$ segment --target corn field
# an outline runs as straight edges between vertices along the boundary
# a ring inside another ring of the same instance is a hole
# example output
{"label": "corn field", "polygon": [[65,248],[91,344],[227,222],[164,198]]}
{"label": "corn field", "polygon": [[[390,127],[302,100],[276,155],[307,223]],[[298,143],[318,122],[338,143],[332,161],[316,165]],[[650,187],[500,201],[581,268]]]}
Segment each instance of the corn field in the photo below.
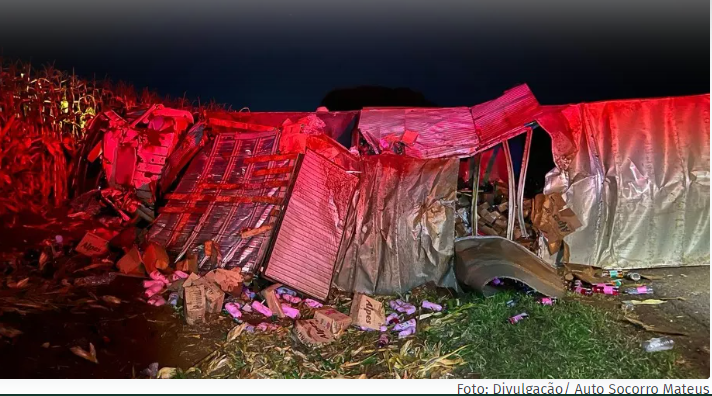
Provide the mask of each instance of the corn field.
{"label": "corn field", "polygon": [[120,114],[131,108],[159,103],[175,108],[197,111],[207,108],[223,108],[214,103],[196,105],[184,98],[175,99],[162,98],[147,89],[138,94],[133,86],[124,83],[112,84],[108,81],[86,80],[69,73],[58,70],[51,66],[35,69],[31,65],[18,62],[4,62],[0,57],[0,216],[29,210],[38,213],[62,204],[68,198],[67,183],[72,171],[72,163],[87,135],[88,126],[93,117],[103,111],[113,110]]}

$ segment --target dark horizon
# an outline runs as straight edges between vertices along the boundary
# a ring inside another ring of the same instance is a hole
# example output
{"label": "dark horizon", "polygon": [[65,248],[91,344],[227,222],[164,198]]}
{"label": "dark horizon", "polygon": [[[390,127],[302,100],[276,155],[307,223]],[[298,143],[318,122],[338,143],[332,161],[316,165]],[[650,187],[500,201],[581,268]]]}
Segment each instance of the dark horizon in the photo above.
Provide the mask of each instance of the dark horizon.
{"label": "dark horizon", "polygon": [[362,86],[403,87],[424,94],[424,99],[438,106],[471,106],[497,97],[508,89],[526,82],[542,104],[560,104],[606,100],[686,95],[709,93],[709,1],[690,0],[673,2],[632,0],[620,4],[610,1],[571,3],[555,0],[532,3],[520,1],[476,3],[456,0],[434,3],[419,1],[361,2],[357,4],[314,1],[294,3],[273,1],[229,3],[218,0],[138,3],[134,1],[91,3],[84,0],[56,3],[43,0],[6,1],[0,14],[0,50],[5,58],[23,59],[37,65],[53,62],[58,69],[75,70],[78,75],[125,81],[139,89],[146,87],[160,94],[225,103],[236,109],[247,106],[253,111],[313,111],[332,90]]}

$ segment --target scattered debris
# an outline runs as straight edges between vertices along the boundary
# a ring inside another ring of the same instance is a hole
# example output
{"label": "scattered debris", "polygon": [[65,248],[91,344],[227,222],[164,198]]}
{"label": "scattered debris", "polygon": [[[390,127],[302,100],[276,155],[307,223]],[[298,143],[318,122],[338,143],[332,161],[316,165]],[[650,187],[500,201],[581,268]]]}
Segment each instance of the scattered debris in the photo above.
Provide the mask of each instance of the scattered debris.
{"label": "scattered debris", "polygon": [[70,348],[71,352],[78,356],[91,362],[97,364],[99,363],[96,356],[96,351],[94,346],[92,343],[88,343],[90,348],[88,352],[79,346],[75,346]]}
{"label": "scattered debris", "polygon": [[519,314],[509,318],[509,322],[512,324],[515,324],[519,322],[524,319],[528,318],[530,316],[526,313],[521,313]]}
{"label": "scattered debris", "polygon": [[650,294],[654,294],[653,288],[649,286],[637,286],[639,287],[625,289],[625,294],[636,295]]}
{"label": "scattered debris", "polygon": [[323,327],[329,330],[335,337],[339,337],[352,323],[353,321],[351,317],[331,307],[318,309],[314,313],[314,319]]}
{"label": "scattered debris", "polygon": [[658,326],[649,325],[640,321],[626,316],[624,319],[630,323],[634,324],[643,328],[644,330],[660,334],[673,335],[687,336],[689,334],[685,332],[669,329],[663,329],[656,327]]}
{"label": "scattered debris", "polygon": [[657,305],[662,304],[667,302],[665,300],[655,299],[646,299],[644,300],[627,300],[623,301],[623,304],[636,305]]}
{"label": "scattered debris", "polygon": [[8,326],[4,324],[0,324],[0,336],[8,338],[14,338],[22,334],[23,334],[23,332],[12,327]]}
{"label": "scattered debris", "polygon": [[122,303],[121,299],[111,295],[104,295],[100,298],[104,301],[108,303],[118,305]]}
{"label": "scattered debris", "polygon": [[317,347],[334,342],[334,337],[328,329],[321,326],[317,320],[313,319],[309,319],[305,320],[299,320],[295,322],[294,329],[297,338],[303,343],[307,345]]}
{"label": "scattered debris", "polygon": [[108,239],[103,238],[92,232],[88,232],[84,237],[79,243],[75,250],[80,253],[92,257],[105,255],[108,251],[109,247],[109,243]]}
{"label": "scattered debris", "polygon": [[673,349],[674,345],[674,340],[668,337],[663,337],[661,338],[653,338],[642,343],[642,346],[646,352],[656,352],[669,350]]}
{"label": "scattered debris", "polygon": [[353,297],[350,315],[352,319],[353,324],[357,326],[375,330],[380,330],[381,326],[385,324],[385,314],[382,303],[363,294],[358,293]]}
{"label": "scattered debris", "polygon": [[145,369],[140,373],[150,378],[154,378],[158,375],[159,366],[158,362],[154,362],[149,365],[148,368]]}
{"label": "scattered debris", "polygon": [[245,329],[248,325],[247,323],[243,323],[234,327],[228,332],[227,337],[227,341],[229,342],[234,340],[238,338],[240,335]]}

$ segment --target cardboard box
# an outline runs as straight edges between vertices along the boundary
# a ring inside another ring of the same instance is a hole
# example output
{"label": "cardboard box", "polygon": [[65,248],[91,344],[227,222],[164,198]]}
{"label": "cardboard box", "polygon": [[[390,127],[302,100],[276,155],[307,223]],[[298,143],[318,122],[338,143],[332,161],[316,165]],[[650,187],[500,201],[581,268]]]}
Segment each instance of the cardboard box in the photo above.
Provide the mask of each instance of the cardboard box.
{"label": "cardboard box", "polygon": [[560,242],[567,236],[582,226],[575,214],[570,208],[565,208],[565,202],[560,194],[554,194],[546,195],[540,194],[535,197],[534,206],[532,210],[532,222],[535,227],[543,233],[547,240],[549,251],[552,254],[558,251],[560,247]]}
{"label": "cardboard box", "polygon": [[313,319],[306,320],[299,320],[295,322],[294,331],[298,339],[303,343],[307,345],[316,347],[328,344],[334,341],[335,339],[333,335],[327,328],[321,326],[317,320]]}
{"label": "cardboard box", "polygon": [[184,259],[176,263],[176,270],[182,271],[188,273],[198,273],[198,263],[197,256],[192,253],[187,253]]}
{"label": "cardboard box", "polygon": [[108,253],[108,240],[101,237],[91,232],[87,232],[83,238],[79,243],[75,250],[82,254],[90,257],[101,256]]}
{"label": "cardboard box", "polygon": [[207,313],[221,313],[225,295],[225,294],[221,289],[219,285],[213,281],[204,277],[202,278],[193,272],[183,283],[184,291],[191,287],[198,286],[203,287],[204,305],[204,311]]}
{"label": "cardboard box", "polygon": [[130,275],[145,276],[146,274],[145,270],[140,254],[137,247],[133,246],[117,263],[116,265],[120,272]]}
{"label": "cardboard box", "polygon": [[205,278],[212,280],[219,285],[222,291],[238,298],[241,294],[244,280],[240,269],[227,270],[223,269],[217,269],[205,275]]}
{"label": "cardboard box", "polygon": [[164,270],[168,268],[170,260],[168,255],[165,249],[161,246],[152,242],[147,245],[142,258],[146,270],[150,273],[156,270]]}
{"label": "cardboard box", "polygon": [[350,315],[354,325],[380,331],[380,327],[385,324],[385,312],[382,303],[379,302],[363,294],[358,293],[354,295],[351,307]]}
{"label": "cardboard box", "polygon": [[314,314],[314,319],[318,321],[321,326],[327,328],[336,337],[340,336],[352,323],[352,318],[331,307],[327,307],[316,310]]}
{"label": "cardboard box", "polygon": [[220,313],[222,310],[225,294],[217,283],[209,280],[204,280],[203,285],[205,288],[206,310],[207,313]]}
{"label": "cardboard box", "polygon": [[184,288],[184,311],[187,324],[192,325],[205,322],[206,301],[204,285],[192,285]]}
{"label": "cardboard box", "polygon": [[276,283],[272,285],[261,292],[266,302],[269,309],[280,318],[286,317],[282,309],[281,304],[275,290],[284,285]]}

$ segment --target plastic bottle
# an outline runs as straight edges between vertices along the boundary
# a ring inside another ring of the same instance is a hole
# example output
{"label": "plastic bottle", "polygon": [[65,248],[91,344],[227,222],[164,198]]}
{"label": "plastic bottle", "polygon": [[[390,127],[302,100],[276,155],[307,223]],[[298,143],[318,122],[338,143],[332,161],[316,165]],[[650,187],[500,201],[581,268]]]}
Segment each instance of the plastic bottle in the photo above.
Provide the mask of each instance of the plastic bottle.
{"label": "plastic bottle", "polygon": [[668,337],[663,337],[659,338],[653,338],[647,341],[643,341],[642,345],[646,352],[655,352],[669,350],[673,348],[674,344],[674,340]]}
{"label": "plastic bottle", "polygon": [[627,294],[636,295],[649,294],[653,294],[654,292],[653,288],[649,286],[638,286],[640,287],[630,288],[626,289],[625,292]]}

